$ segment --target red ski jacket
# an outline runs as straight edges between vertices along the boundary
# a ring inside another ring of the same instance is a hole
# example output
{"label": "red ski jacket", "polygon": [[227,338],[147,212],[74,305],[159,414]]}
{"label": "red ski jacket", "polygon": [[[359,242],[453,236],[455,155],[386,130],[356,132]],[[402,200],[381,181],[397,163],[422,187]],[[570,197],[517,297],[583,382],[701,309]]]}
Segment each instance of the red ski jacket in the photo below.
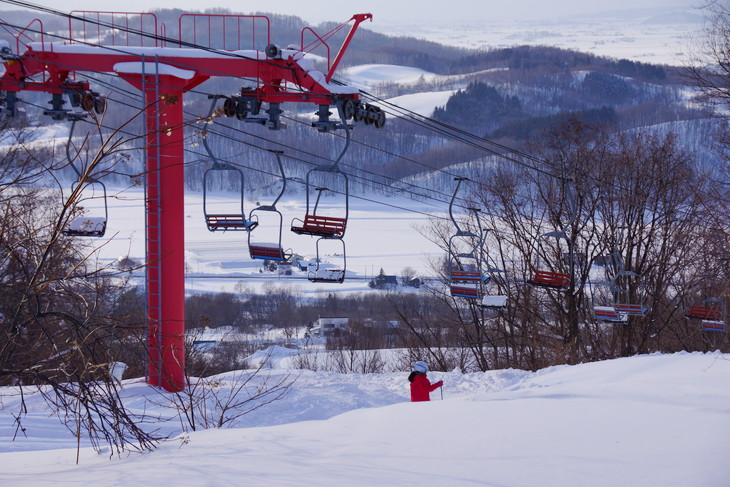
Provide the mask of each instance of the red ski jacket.
{"label": "red ski jacket", "polygon": [[430,393],[441,386],[444,383],[441,381],[431,384],[426,375],[420,374],[416,374],[410,384],[411,392],[411,402],[430,401]]}

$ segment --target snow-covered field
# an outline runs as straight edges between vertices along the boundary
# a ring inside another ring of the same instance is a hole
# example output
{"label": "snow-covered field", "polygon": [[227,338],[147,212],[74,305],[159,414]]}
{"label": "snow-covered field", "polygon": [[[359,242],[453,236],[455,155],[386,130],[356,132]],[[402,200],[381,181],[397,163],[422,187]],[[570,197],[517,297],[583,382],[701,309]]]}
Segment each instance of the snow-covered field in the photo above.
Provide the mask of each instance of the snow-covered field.
{"label": "snow-covered field", "polygon": [[552,16],[544,19],[512,18],[474,14],[458,21],[453,19],[429,23],[409,21],[408,17],[385,19],[376,17],[365,28],[389,35],[409,36],[448,45],[473,49],[492,49],[526,45],[543,45],[577,50],[597,55],[656,64],[686,65],[693,51],[697,49],[696,43],[701,36],[703,21],[702,11],[694,8],[641,8],[640,1],[633,9],[611,10],[611,5],[603,5],[601,14]]}
{"label": "snow-covered field", "polygon": [[[428,225],[428,213],[444,218],[448,210],[447,205],[440,207],[395,197],[381,199],[380,203],[352,198],[345,239],[347,278],[343,284],[311,283],[306,278],[308,273],[295,270],[293,276],[281,276],[275,272],[261,272],[262,261],[249,258],[246,232],[210,232],[206,230],[201,193],[187,192],[185,203],[185,245],[187,273],[186,287],[189,292],[233,290],[240,281],[254,289],[266,283],[290,286],[303,294],[337,291],[367,291],[369,280],[382,269],[386,274],[399,275],[405,267],[412,267],[422,276],[434,275],[429,266],[429,259],[442,255],[440,249],[417,231],[418,227]],[[122,192],[109,191],[109,206],[108,229],[105,237],[89,242],[99,247],[98,254],[103,263],[110,263],[127,256],[137,262],[144,262],[144,230],[140,222],[144,222],[143,193],[139,190],[127,190]],[[314,258],[316,254],[315,238],[293,234],[288,228],[293,218],[303,218],[306,208],[304,194],[281,200],[277,207],[283,214],[284,229],[281,246],[305,257]],[[342,263],[342,248],[334,245],[329,247],[322,244],[321,257],[334,265]],[[267,239],[271,229],[262,227],[253,231],[252,242],[259,238]],[[91,216],[99,211],[100,200],[89,200],[85,206]],[[221,200],[235,201],[232,195],[214,195],[207,200],[209,204]],[[134,273],[139,280],[144,277],[144,272],[140,270]],[[255,206],[253,202],[246,202],[246,212]],[[329,203],[325,201],[320,208],[325,208]]]}
{"label": "snow-covered field", "polygon": [[[75,438],[59,425],[58,420],[37,395],[26,397],[29,413],[15,441],[12,413],[17,412],[19,399],[10,388],[0,389],[0,480],[4,487],[31,487],[95,485],[108,487],[163,483],[185,486],[344,486],[496,486],[505,487],[598,486],[727,487],[730,477],[727,456],[727,440],[730,435],[730,354],[677,354],[634,357],[575,366],[557,366],[533,373],[516,370],[502,370],[483,373],[429,373],[430,380],[444,379],[443,395],[434,391],[431,403],[409,403],[407,372],[361,375],[272,369],[270,379],[285,377],[295,381],[286,397],[240,418],[233,428],[185,432],[167,394],[156,391],[136,379],[125,380],[122,397],[133,412],[163,419],[147,426],[170,436],[155,452],[111,457],[108,451],[98,454],[84,444],[76,466]],[[219,391],[229,390],[233,382],[223,382]],[[232,381],[238,373],[228,373],[221,378]]]}

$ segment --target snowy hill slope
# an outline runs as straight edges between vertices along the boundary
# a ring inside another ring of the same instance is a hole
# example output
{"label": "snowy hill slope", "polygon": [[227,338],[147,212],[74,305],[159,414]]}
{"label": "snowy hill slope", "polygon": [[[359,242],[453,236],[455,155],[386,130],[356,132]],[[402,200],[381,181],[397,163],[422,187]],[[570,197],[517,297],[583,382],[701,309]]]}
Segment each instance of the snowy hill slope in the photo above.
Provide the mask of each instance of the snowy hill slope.
{"label": "snowy hill slope", "polygon": [[[358,375],[303,372],[285,398],[244,417],[238,428],[183,433],[151,453],[112,458],[83,449],[79,466],[75,465],[74,439],[53,426],[57,422],[34,396],[26,398],[33,413],[26,423],[28,435],[36,439],[10,442],[13,407],[18,405],[9,388],[2,389],[0,457],[3,486],[75,486],[81,483],[110,486],[169,481],[174,471],[176,486],[256,485],[277,486],[467,485],[530,486],[726,486],[730,474],[725,459],[725,445],[730,432],[730,390],[730,356],[722,354],[682,354],[642,356],[574,366],[553,367],[533,373],[511,370],[473,374],[429,373],[431,380],[444,379],[444,399],[435,391],[431,403],[409,404],[405,373]],[[141,410],[146,400],[146,413],[171,417],[165,431],[173,434],[174,412],[162,410],[158,394],[137,381],[126,381],[124,400]],[[45,443],[45,447],[62,449],[35,451]],[[289,372],[275,369],[273,375]]]}

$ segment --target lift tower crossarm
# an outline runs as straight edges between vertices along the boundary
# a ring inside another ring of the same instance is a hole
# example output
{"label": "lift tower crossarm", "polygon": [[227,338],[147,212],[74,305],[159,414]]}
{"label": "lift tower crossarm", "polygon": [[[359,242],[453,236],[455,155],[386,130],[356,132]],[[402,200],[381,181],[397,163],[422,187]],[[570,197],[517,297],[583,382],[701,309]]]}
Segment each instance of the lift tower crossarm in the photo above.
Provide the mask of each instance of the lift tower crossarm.
{"label": "lift tower crossarm", "polygon": [[[83,71],[117,73],[124,67],[129,68],[130,63],[155,60],[167,69],[168,73],[178,77],[182,76],[191,79],[191,84],[196,85],[212,77],[228,77],[255,78],[259,80],[259,85],[252,95],[262,102],[280,103],[285,102],[307,102],[319,105],[332,104],[339,98],[358,99],[357,90],[350,87],[330,86],[327,77],[315,70],[307,70],[308,64],[299,62],[303,57],[301,51],[285,50],[286,59],[269,59],[263,52],[254,50],[232,51],[180,48],[144,47],[118,47],[90,46],[74,44],[46,43],[30,43],[26,52],[18,59],[6,63],[6,71],[0,79],[0,90],[17,92],[22,90],[60,93],[70,73]],[[46,72],[45,81],[35,81],[34,77]],[[328,77],[334,71],[331,67]]]}

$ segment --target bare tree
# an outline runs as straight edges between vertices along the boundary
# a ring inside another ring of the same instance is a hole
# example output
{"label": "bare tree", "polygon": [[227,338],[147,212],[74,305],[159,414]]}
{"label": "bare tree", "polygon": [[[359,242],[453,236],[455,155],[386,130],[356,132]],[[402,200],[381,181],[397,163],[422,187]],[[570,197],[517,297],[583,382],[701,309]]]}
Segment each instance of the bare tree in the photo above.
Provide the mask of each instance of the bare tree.
{"label": "bare tree", "polygon": [[707,21],[704,37],[697,43],[689,64],[688,76],[692,82],[701,92],[705,101],[719,121],[715,137],[715,146],[725,165],[717,176],[715,184],[707,194],[704,203],[707,209],[707,225],[712,235],[710,239],[714,241],[715,253],[720,263],[719,274],[724,284],[723,295],[727,298],[730,281],[730,212],[730,119],[727,115],[727,109],[730,105],[730,6],[723,0],[706,0],[704,6]]}
{"label": "bare tree", "polygon": [[[19,126],[5,125],[2,136],[15,138],[16,143],[5,148],[0,159],[0,172],[7,176],[0,185],[3,217],[0,232],[1,287],[0,314],[3,318],[0,322],[0,384],[15,386],[23,398],[25,389],[34,388],[59,410],[63,422],[76,436],[86,435],[96,448],[105,442],[115,453],[127,448],[148,449],[154,448],[155,438],[140,427],[137,419],[125,409],[117,393],[118,385],[110,373],[110,364],[118,360],[117,350],[124,347],[135,332],[112,318],[115,299],[121,289],[111,269],[99,268],[94,260],[94,247],[63,235],[69,220],[82,211],[79,204],[84,187],[110,169],[106,164],[119,153],[126,141],[116,133],[103,137],[97,149],[91,152],[69,197],[60,201],[56,192],[42,189],[42,178],[46,182],[72,161],[55,161],[41,151],[36,151]],[[17,424],[20,432],[26,404],[21,401]],[[76,154],[83,154],[87,140]]]}
{"label": "bare tree", "polygon": [[269,355],[254,370],[242,370],[206,377],[191,377],[186,372],[186,386],[180,391],[173,393],[163,393],[160,404],[164,406],[170,406],[176,409],[184,431],[194,431],[202,429],[231,427],[236,425],[241,417],[282,398],[288,393],[295,381],[289,374],[278,376],[267,372]]}

